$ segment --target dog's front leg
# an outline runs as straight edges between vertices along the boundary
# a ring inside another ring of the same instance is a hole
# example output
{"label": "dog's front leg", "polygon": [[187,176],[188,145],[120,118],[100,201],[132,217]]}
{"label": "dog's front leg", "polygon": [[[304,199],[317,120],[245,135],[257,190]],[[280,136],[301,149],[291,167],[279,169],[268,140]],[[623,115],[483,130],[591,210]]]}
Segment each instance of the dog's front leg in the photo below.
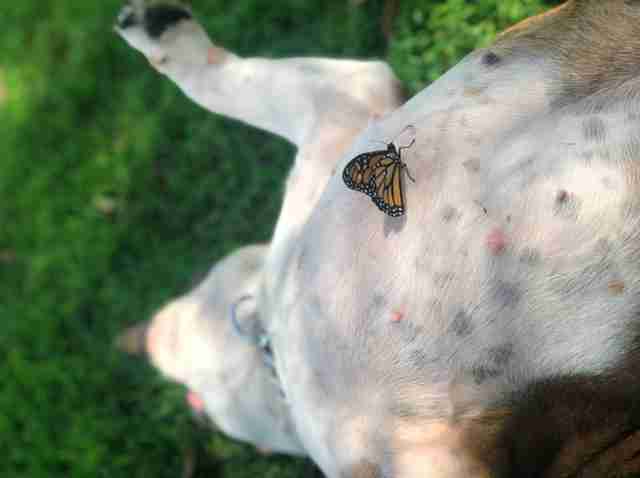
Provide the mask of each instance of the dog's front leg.
{"label": "dog's front leg", "polygon": [[[116,30],[131,46],[144,54],[156,69],[170,78],[193,100],[210,111],[234,118],[281,136],[298,146],[303,146],[317,130],[319,125],[338,114],[342,117],[340,122],[361,123],[361,117],[385,113],[399,104],[399,85],[388,66],[381,62],[344,61],[314,58],[275,60],[259,58],[242,58],[214,44],[189,10],[181,6],[157,4],[147,6],[142,0],[125,6],[119,15]],[[329,121],[335,126],[335,118]]]}

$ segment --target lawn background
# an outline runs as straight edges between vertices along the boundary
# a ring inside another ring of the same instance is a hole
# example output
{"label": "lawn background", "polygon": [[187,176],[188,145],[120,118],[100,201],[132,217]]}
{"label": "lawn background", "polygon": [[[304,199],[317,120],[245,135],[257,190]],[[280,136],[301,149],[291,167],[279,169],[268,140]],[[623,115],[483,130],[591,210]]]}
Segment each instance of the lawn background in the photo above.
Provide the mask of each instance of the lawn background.
{"label": "lawn background", "polygon": [[[268,240],[278,213],[284,179],[295,150],[285,142],[244,125],[212,115],[191,103],[166,79],[152,71],[142,56],[127,47],[110,29],[122,1],[24,0],[4,2],[0,9],[3,28],[0,39],[0,477],[180,477],[195,456],[198,464],[194,476],[227,478],[312,476],[312,467],[304,460],[257,456],[250,447],[236,444],[195,424],[184,403],[184,389],[163,380],[148,366],[113,349],[113,339],[124,327],[145,318],[166,301],[190,288],[215,261],[241,245]],[[380,28],[384,0],[369,0],[355,7],[349,0],[193,0],[193,10],[218,43],[242,55],[283,57],[312,55],[387,59],[412,93],[420,90],[475,46],[487,45],[498,30],[541,9],[543,0],[407,0],[401,1],[392,39],[388,44]]]}

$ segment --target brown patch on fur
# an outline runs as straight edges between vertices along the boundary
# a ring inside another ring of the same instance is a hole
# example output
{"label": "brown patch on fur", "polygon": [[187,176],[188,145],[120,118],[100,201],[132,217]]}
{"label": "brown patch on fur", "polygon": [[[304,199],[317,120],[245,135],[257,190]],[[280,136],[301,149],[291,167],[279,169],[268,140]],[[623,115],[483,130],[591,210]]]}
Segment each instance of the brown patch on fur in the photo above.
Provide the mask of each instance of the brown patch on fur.
{"label": "brown patch on fur", "polygon": [[524,21],[502,33],[492,49],[502,56],[510,55],[537,58],[552,63],[545,69],[554,76],[549,93],[554,99],[554,106],[564,106],[596,93],[620,86],[624,82],[640,77],[640,6],[631,6],[620,0],[569,0],[568,2],[546,13]]}
{"label": "brown patch on fur", "polygon": [[[592,478],[606,477],[611,478],[628,476],[640,472],[640,432],[634,432],[627,436],[623,434],[622,439],[610,433],[600,432],[577,437],[571,440],[565,447],[562,453],[545,476],[554,477],[569,477]],[[575,464],[584,461],[584,465],[576,472]],[[587,455],[585,462],[585,450],[589,450],[593,455]]]}
{"label": "brown patch on fur", "polygon": [[497,446],[497,440],[505,425],[507,419],[511,414],[511,410],[507,408],[497,408],[492,410],[488,410],[480,413],[476,416],[472,416],[465,418],[462,424],[464,432],[464,438],[465,446],[469,453],[476,460],[485,464],[488,469],[494,470],[500,467],[500,464],[504,462],[505,458],[504,454],[505,450]]}
{"label": "brown patch on fur", "polygon": [[605,451],[593,460],[582,472],[579,476],[583,478],[615,477],[620,476],[636,476],[640,471],[640,432],[635,432],[621,442],[610,448]]}
{"label": "brown patch on fur", "polygon": [[[412,477],[427,476],[468,476],[476,478],[487,478],[494,475],[494,470],[501,469],[506,460],[503,449],[496,446],[510,412],[506,407],[486,411],[468,410],[453,417],[438,419],[428,419],[424,421],[405,420],[398,425],[393,444],[394,448],[399,451],[393,462],[394,476]],[[446,475],[441,474],[446,469]]]}
{"label": "brown patch on fur", "polygon": [[[497,444],[499,448],[506,450],[507,461],[503,463],[499,476],[538,477],[589,477],[594,476],[623,477],[629,468],[639,471],[640,454],[636,455],[640,448],[640,404],[637,398],[640,388],[637,366],[634,360],[607,375],[595,376],[582,375],[550,378],[531,385],[511,398],[512,415],[505,424]],[[608,472],[599,474],[604,468]]]}
{"label": "brown patch on fur", "polygon": [[[394,427],[392,468],[395,476],[409,477],[434,476],[451,476],[541,478],[583,478],[636,476],[640,471],[640,383],[638,367],[633,356],[628,363],[605,376],[571,376],[550,378],[530,385],[502,401],[502,405],[484,411],[472,405],[459,405],[452,415],[445,418],[418,419],[414,417],[399,420]],[[469,390],[464,389],[451,395],[456,403],[455,396],[468,397]],[[437,470],[447,470],[450,474],[440,475]]]}

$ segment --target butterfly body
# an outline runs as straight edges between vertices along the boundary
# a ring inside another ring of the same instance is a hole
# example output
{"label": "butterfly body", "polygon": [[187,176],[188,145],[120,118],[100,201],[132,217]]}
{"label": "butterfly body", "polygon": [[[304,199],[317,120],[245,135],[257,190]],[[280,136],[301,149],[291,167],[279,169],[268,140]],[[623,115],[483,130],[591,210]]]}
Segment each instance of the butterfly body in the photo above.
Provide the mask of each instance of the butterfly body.
{"label": "butterfly body", "polygon": [[379,209],[390,216],[395,217],[402,216],[405,212],[405,201],[401,178],[403,170],[408,173],[406,164],[401,159],[401,150],[411,146],[412,142],[409,146],[397,149],[393,143],[389,143],[386,150],[381,150],[364,153],[357,156],[348,163],[343,171],[343,181],[348,188],[368,195]]}

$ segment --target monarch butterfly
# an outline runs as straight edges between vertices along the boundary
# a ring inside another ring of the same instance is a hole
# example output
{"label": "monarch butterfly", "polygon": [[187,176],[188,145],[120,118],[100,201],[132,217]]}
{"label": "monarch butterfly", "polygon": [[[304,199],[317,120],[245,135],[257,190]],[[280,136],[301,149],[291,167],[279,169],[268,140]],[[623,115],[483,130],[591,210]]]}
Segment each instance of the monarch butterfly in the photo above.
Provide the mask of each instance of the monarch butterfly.
{"label": "monarch butterfly", "polygon": [[343,171],[343,181],[348,188],[368,195],[379,209],[390,216],[395,217],[402,216],[405,212],[405,201],[401,178],[402,170],[406,172],[411,181],[416,182],[410,174],[406,165],[401,158],[401,151],[410,147],[414,144],[415,138],[409,145],[398,148],[391,142],[387,144],[387,149],[374,151],[358,155],[348,163]]}

